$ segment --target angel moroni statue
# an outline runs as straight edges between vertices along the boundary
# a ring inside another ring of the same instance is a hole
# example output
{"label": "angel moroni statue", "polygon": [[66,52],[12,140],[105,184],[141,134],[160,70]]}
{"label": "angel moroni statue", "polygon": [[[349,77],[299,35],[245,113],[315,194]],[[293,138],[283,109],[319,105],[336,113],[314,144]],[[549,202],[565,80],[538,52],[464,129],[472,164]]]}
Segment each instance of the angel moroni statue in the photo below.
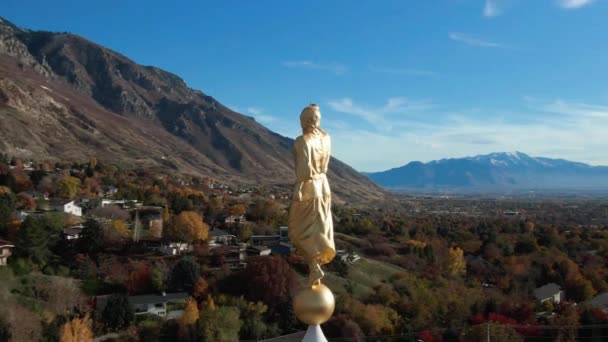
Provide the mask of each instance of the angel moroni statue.
{"label": "angel moroni statue", "polygon": [[329,319],[333,313],[335,304],[333,295],[327,287],[320,283],[324,275],[320,265],[328,263],[334,258],[336,254],[333,236],[333,224],[331,210],[331,192],[326,175],[330,158],[331,143],[329,135],[320,127],[321,113],[318,105],[312,104],[302,110],[300,121],[303,134],[296,139],[294,149],[296,182],[289,214],[289,237],[295,247],[304,257],[310,268],[310,272],[307,284],[294,298],[294,310],[299,319],[310,326],[304,341],[326,341],[318,325]]}

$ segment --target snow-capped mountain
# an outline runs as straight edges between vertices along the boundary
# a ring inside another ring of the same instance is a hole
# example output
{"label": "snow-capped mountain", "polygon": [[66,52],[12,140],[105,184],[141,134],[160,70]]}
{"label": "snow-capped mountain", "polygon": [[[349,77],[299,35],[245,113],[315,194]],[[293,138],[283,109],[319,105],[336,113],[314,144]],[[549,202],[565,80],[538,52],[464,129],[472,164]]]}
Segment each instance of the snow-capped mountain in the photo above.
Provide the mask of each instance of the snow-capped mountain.
{"label": "snow-capped mountain", "polygon": [[549,189],[553,190],[568,189],[586,189],[593,190],[608,189],[608,166],[591,166],[583,163],[540,157],[533,157],[521,152],[502,152],[463,158],[442,159],[426,163],[416,162],[411,162],[404,166],[381,172],[367,173],[368,177],[384,187],[395,188],[454,188],[486,190],[523,189]]}

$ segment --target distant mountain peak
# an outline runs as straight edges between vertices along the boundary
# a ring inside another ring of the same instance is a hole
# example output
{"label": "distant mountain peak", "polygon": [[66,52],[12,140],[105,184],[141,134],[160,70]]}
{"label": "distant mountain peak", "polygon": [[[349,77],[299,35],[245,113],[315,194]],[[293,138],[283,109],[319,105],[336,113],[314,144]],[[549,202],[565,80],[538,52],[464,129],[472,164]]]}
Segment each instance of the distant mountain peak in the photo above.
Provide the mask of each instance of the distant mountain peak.
{"label": "distant mountain peak", "polygon": [[543,189],[608,188],[608,167],[595,167],[583,163],[540,157],[532,157],[524,152],[517,151],[513,152],[497,152],[471,157],[435,160],[427,163],[411,162],[404,166],[381,172],[369,173],[368,176],[382,186],[394,188],[448,188],[471,189],[521,189],[526,188]]}

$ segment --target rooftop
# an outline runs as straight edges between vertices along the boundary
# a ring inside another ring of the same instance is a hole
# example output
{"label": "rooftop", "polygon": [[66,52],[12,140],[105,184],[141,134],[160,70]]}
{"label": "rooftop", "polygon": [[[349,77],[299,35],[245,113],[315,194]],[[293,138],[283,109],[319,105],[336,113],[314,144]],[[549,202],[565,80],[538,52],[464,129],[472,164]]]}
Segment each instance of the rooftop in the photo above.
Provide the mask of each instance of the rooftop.
{"label": "rooftop", "polygon": [[11,242],[4,240],[0,239],[0,248],[7,247],[14,247],[14,246]]}
{"label": "rooftop", "polygon": [[608,291],[604,293],[600,294],[588,301],[589,305],[595,308],[601,308],[608,307]]}
{"label": "rooftop", "polygon": [[534,290],[534,295],[538,300],[542,300],[553,296],[557,294],[563,289],[560,288],[562,287],[557,284],[553,283],[550,283],[545,285]]}
{"label": "rooftop", "polygon": [[187,299],[189,297],[188,293],[184,292],[177,292],[175,293],[167,293],[164,295],[147,295],[129,296],[129,300],[133,305],[146,304],[152,304],[166,302],[179,301]]}

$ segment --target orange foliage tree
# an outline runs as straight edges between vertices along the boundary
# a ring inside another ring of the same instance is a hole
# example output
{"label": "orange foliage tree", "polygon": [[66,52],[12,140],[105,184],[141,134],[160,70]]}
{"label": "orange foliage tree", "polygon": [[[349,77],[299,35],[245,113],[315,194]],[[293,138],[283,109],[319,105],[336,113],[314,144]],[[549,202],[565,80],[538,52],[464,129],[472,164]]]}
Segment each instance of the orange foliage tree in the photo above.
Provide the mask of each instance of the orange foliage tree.
{"label": "orange foliage tree", "polygon": [[186,302],[183,314],[177,321],[179,329],[178,330],[180,336],[184,337],[190,335],[190,330],[199,319],[199,311],[196,300],[189,298]]}
{"label": "orange foliage tree", "polygon": [[61,327],[60,342],[89,342],[93,340],[92,322],[88,315],[83,318],[76,318],[72,320],[67,322]]}
{"label": "orange foliage tree", "polygon": [[202,217],[199,213],[191,211],[184,211],[175,217],[172,222],[166,230],[166,236],[171,239],[184,242],[190,243],[196,240],[208,240],[209,226],[204,222]]}

